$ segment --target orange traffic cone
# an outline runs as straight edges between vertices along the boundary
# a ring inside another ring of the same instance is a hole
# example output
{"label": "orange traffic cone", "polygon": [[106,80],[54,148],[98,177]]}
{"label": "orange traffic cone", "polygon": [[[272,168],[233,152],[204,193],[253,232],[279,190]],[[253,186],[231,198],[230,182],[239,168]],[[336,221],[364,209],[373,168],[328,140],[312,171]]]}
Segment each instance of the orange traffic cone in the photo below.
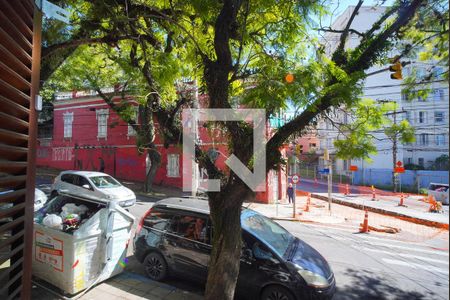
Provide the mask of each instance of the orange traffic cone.
{"label": "orange traffic cone", "polygon": [[401,193],[400,198],[400,202],[398,206],[405,206],[404,203],[404,195],[405,194]]}
{"label": "orange traffic cone", "polygon": [[310,204],[310,199],[311,201],[310,197],[310,193],[308,193],[308,196],[305,209],[305,212],[309,212],[310,210],[309,206]]}
{"label": "orange traffic cone", "polygon": [[368,217],[368,212],[369,211],[365,210],[365,215],[364,220],[362,225],[361,223],[360,231],[358,232],[362,233],[366,233],[369,232]]}
{"label": "orange traffic cone", "polygon": [[376,198],[375,189],[373,185],[372,185],[371,189],[372,187],[372,199],[370,200],[374,201],[376,200]]}

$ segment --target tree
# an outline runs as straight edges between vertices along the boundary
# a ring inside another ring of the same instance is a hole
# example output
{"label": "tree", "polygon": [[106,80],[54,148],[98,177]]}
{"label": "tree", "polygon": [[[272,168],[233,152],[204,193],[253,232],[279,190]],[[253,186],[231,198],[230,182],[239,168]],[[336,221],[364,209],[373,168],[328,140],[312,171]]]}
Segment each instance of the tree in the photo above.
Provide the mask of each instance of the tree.
{"label": "tree", "polygon": [[[385,58],[388,52],[396,43],[399,36],[414,27],[411,22],[422,11],[433,10],[435,2],[422,0],[398,1],[371,28],[361,34],[361,43],[355,49],[346,49],[345,44],[351,30],[352,21],[364,1],[359,1],[345,29],[341,31],[339,43],[331,58],[325,56],[323,45],[308,33],[312,21],[311,14],[323,14],[323,8],[314,1],[275,0],[261,1],[239,0],[149,1],[129,2],[124,0],[125,5],[112,1],[92,1],[93,5],[107,5],[106,16],[110,10],[123,13],[124,18],[107,18],[102,22],[111,33],[126,31],[129,37],[133,36],[134,26],[140,26],[148,21],[155,35],[171,41],[174,49],[186,50],[188,60],[194,62],[189,74],[200,79],[209,97],[209,108],[233,108],[237,97],[240,104],[253,108],[265,108],[269,117],[282,108],[286,107],[288,99],[298,107],[303,107],[302,112],[278,129],[267,142],[267,170],[276,169],[283,161],[279,148],[294,134],[301,133],[334,107],[353,106],[358,103],[362,83],[367,69]],[[242,203],[253,199],[255,194],[234,172],[219,170],[197,144],[196,155],[198,163],[206,169],[210,179],[221,179],[221,192],[208,193],[213,229],[213,245],[205,294],[206,299],[232,299],[238,274],[241,249],[240,213]],[[229,137],[229,152],[237,156],[243,164],[251,169],[254,158],[252,152],[252,128],[244,122],[221,122],[217,125],[225,128]],[[365,147],[359,148],[358,155],[365,157],[373,147],[366,136]],[[283,81],[287,73],[298,79],[290,83]],[[361,138],[354,133],[349,139],[355,141]],[[150,64],[152,56],[148,56],[143,65]],[[143,55],[153,48],[141,49]],[[131,12],[136,15],[128,17]]]}
{"label": "tree", "polygon": [[[92,6],[75,1],[71,8],[76,11],[79,24],[71,38],[49,45],[43,49],[44,64],[43,73],[45,81],[44,90],[67,89],[94,89],[116,113],[135,130],[137,137],[137,147],[140,154],[145,152],[150,164],[145,183],[145,191],[151,191],[153,180],[160,165],[161,156],[154,143],[155,135],[154,117],[160,122],[159,130],[164,139],[164,144],[167,148],[170,143],[179,143],[181,139],[177,118],[180,108],[193,100],[192,86],[180,83],[177,89],[174,83],[182,78],[184,68],[181,62],[186,59],[184,50],[178,49],[173,52],[171,33],[166,36],[158,34],[160,22],[153,23],[141,15],[141,10],[129,9],[125,27],[121,10],[127,5],[109,1],[98,1]],[[130,94],[137,98],[139,105],[138,119],[134,115],[134,106],[127,99]],[[103,93],[102,88],[121,85],[120,89],[111,94]],[[45,35],[48,41],[54,41],[52,30],[48,30]]]}
{"label": "tree", "polygon": [[444,154],[445,155],[442,155],[437,158],[436,159],[432,167],[433,170],[449,171],[449,156]]}

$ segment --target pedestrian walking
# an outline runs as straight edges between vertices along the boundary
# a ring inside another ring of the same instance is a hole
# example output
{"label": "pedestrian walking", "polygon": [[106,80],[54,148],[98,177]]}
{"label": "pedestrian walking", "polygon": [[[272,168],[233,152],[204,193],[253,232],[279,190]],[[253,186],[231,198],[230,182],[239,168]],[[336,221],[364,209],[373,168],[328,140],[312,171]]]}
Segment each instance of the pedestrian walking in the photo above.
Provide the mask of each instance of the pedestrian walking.
{"label": "pedestrian walking", "polygon": [[105,168],[105,163],[103,159],[104,158],[98,157],[100,166],[99,167],[99,172],[104,172]]}
{"label": "pedestrian walking", "polygon": [[292,183],[289,183],[289,187],[288,185],[287,191],[288,199],[289,203],[293,203],[294,199],[294,189]]}

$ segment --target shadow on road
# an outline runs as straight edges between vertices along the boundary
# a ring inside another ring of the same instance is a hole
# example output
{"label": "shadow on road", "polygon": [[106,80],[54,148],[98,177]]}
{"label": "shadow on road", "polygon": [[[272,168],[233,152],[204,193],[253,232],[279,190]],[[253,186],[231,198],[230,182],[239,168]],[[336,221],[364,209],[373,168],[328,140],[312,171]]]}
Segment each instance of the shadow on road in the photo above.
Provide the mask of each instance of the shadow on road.
{"label": "shadow on road", "polygon": [[407,290],[407,287],[403,286],[398,282],[389,280],[381,274],[368,271],[362,271],[351,269],[347,269],[345,275],[351,278],[351,282],[342,286],[339,286],[336,294],[333,300],[360,300],[358,299],[371,300],[393,299],[400,300],[408,299],[407,300],[433,299],[439,297],[434,293],[428,290],[425,295],[417,291]]}

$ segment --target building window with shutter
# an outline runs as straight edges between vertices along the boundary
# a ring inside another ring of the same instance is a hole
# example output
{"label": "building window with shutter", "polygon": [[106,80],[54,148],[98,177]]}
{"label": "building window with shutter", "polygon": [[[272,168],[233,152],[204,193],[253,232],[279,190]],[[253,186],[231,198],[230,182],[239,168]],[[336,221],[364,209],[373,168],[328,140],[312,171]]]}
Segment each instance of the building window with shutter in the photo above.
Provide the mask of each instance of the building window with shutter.
{"label": "building window with shutter", "polygon": [[96,116],[98,127],[98,131],[97,138],[107,138],[107,122],[109,114],[109,110],[107,109],[99,109],[97,110],[96,111]]}
{"label": "building window with shutter", "polygon": [[445,116],[444,112],[434,112],[435,123],[443,123],[445,120]]}
{"label": "building window with shutter", "polygon": [[[130,118],[137,124],[139,124],[138,117],[139,113],[139,107],[137,106],[134,107],[133,116]],[[132,126],[128,124],[128,136],[136,136],[136,131]]]}
{"label": "building window with shutter", "polygon": [[73,116],[73,112],[67,112],[63,114],[64,126],[64,138],[68,138],[68,139],[72,138],[72,132]]}
{"label": "building window with shutter", "polygon": [[417,141],[418,139],[419,145],[423,146],[427,146],[429,143],[429,135],[426,133],[424,133],[419,135]]}
{"label": "building window with shutter", "polygon": [[167,177],[178,177],[180,176],[179,169],[179,155],[177,154],[168,154],[167,171]]}
{"label": "building window with shutter", "polygon": [[444,134],[440,134],[436,135],[436,145],[441,146],[445,145],[445,139],[446,135]]}
{"label": "building window with shutter", "polygon": [[419,114],[419,123],[426,123],[426,112],[422,111],[420,111]]}

